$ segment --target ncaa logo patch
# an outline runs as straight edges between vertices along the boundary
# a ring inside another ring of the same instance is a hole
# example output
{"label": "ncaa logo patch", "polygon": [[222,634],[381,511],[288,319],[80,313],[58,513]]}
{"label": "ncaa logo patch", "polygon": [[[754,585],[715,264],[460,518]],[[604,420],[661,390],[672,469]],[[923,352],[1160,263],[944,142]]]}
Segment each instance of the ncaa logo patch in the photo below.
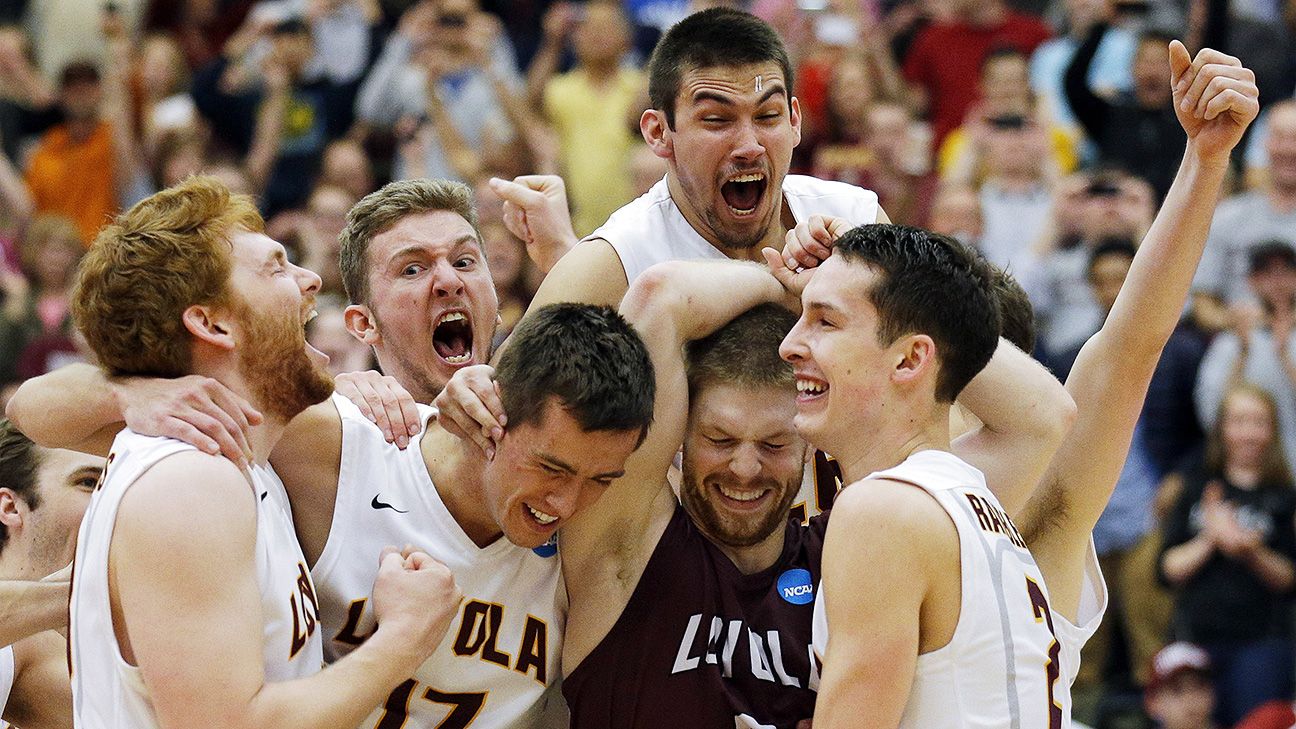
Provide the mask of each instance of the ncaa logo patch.
{"label": "ncaa logo patch", "polygon": [[558,550],[558,537],[556,533],[549,538],[546,543],[532,549],[534,553],[541,557],[550,558],[556,555]]}
{"label": "ncaa logo patch", "polygon": [[814,598],[814,590],[812,576],[808,570],[797,568],[784,572],[778,579],[776,588],[780,597],[791,604],[804,605],[812,602]]}

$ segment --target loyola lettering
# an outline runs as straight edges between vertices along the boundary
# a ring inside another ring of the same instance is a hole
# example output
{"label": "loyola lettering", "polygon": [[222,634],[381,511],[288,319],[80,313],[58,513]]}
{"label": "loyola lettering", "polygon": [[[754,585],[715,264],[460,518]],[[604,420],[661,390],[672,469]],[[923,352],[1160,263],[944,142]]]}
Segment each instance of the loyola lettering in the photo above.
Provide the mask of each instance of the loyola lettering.
{"label": "loyola lettering", "polygon": [[[808,675],[791,675],[786,667],[790,661],[785,660],[782,635],[776,630],[761,632],[749,629],[741,620],[726,620],[714,615],[704,621],[704,615],[699,613],[691,616],[684,631],[671,673],[676,674],[699,669],[703,665],[720,665],[723,678],[734,676],[734,657],[738,655],[739,670],[748,672],[757,679],[778,684],[817,691],[820,679],[818,667],[814,659],[812,646],[806,644],[789,646],[790,650],[803,651],[809,658]],[[787,589],[793,590],[808,586],[796,586]]]}

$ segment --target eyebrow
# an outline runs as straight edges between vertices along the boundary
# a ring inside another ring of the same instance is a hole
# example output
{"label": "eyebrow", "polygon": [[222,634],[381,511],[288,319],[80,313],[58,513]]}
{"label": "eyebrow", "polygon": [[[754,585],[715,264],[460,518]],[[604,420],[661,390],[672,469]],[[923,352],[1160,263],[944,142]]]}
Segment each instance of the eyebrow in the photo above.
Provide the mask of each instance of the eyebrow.
{"label": "eyebrow", "polygon": [[[543,453],[536,453],[538,458],[552,466],[574,475],[578,475],[577,469],[558,458],[549,454]],[[591,478],[600,479],[606,478],[611,479],[619,478],[625,474],[624,468],[619,470],[594,476]]]}
{"label": "eyebrow", "polygon": [[279,246],[266,258],[262,265],[262,269],[268,269],[278,264],[287,263],[287,258],[286,253],[283,247]]}
{"label": "eyebrow", "polygon": [[[426,246],[421,244],[412,244],[403,247],[394,252],[391,256],[389,260],[393,261],[402,257],[426,252]],[[478,245],[478,240],[474,235],[466,233],[451,243],[451,251],[455,250],[466,245]]]}
{"label": "eyebrow", "polygon": [[833,304],[821,301],[815,301],[805,305],[804,309],[811,310],[821,313],[841,313],[841,309],[833,305]]}
{"label": "eyebrow", "polygon": [[[693,99],[695,103],[703,101],[712,101],[727,106],[734,106],[735,102],[731,97],[720,93],[708,90],[700,90],[694,94]],[[771,83],[765,92],[758,100],[756,104],[758,106],[764,103],[774,96],[780,94],[786,95],[786,91],[781,83]]]}

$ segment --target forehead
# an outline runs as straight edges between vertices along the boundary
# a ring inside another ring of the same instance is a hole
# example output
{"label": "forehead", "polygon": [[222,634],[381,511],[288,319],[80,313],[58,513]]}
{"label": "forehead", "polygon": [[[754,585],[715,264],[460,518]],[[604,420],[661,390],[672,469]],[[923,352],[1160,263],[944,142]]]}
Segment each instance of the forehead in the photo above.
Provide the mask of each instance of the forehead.
{"label": "forehead", "polygon": [[263,234],[242,229],[238,229],[230,235],[232,259],[236,265],[245,267],[258,268],[268,260],[284,252],[283,245]]}
{"label": "forehead", "polygon": [[[712,66],[692,68],[684,72],[681,81],[678,102],[685,105],[710,101],[705,94],[714,94],[740,101],[756,102],[776,83],[784,89],[784,95],[788,94],[785,77],[781,68],[775,61],[757,63],[728,66]],[[756,91],[756,78],[761,77],[761,91]]]}
{"label": "forehead", "polygon": [[38,450],[40,459],[37,477],[44,485],[56,481],[62,481],[76,473],[86,470],[97,472],[102,469],[103,458],[60,448],[42,448]]}
{"label": "forehead", "polygon": [[719,384],[701,388],[695,395],[690,407],[691,425],[693,429],[718,428],[731,435],[750,434],[761,436],[792,431],[796,409],[795,392],[792,387],[752,387],[730,384]]}
{"label": "forehead", "polygon": [[583,475],[593,475],[621,470],[638,442],[640,433],[636,430],[618,431],[603,430],[589,431],[582,429],[578,421],[551,398],[546,404],[539,422],[524,424],[511,429],[514,434],[532,456],[553,458],[561,461]]}
{"label": "forehead", "polygon": [[371,263],[381,266],[393,258],[406,252],[416,251],[433,256],[446,256],[461,243],[477,243],[477,237],[472,225],[460,215],[451,211],[439,210],[408,215],[400,219],[394,226],[373,238],[369,247],[369,255]]}
{"label": "forehead", "polygon": [[832,255],[820,266],[803,291],[802,302],[804,308],[818,307],[829,308],[848,315],[861,315],[874,311],[867,295],[878,281],[879,275],[872,267],[862,263],[849,262],[840,255]]}

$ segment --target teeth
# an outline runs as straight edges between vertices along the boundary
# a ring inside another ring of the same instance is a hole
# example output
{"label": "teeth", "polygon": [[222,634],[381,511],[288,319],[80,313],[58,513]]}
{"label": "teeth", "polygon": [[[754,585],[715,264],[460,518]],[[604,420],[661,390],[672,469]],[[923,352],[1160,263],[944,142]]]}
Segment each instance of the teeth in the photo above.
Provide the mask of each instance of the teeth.
{"label": "teeth", "polygon": [[559,517],[547,514],[539,511],[533,507],[527,505],[528,509],[534,518],[543,525],[547,525],[557,521]]}
{"label": "teeth", "polygon": [[729,182],[757,182],[766,179],[762,173],[753,173],[739,176],[730,179]]}
{"label": "teeth", "polygon": [[471,358],[471,353],[465,353],[461,355],[443,357],[450,364],[460,364],[468,362]]}
{"label": "teeth", "polygon": [[827,390],[826,386],[820,383],[808,380],[798,379],[796,382],[798,392],[815,394],[819,394]]}
{"label": "teeth", "polygon": [[438,325],[449,322],[465,320],[466,316],[460,312],[450,312],[445,314],[444,314],[438,319],[437,323]]}
{"label": "teeth", "polygon": [[720,484],[718,487],[722,494],[728,498],[738,501],[746,502],[753,501],[764,495],[765,490],[753,491],[736,490]]}
{"label": "teeth", "polygon": [[306,316],[304,321],[304,325],[308,323],[318,316],[318,312],[316,309],[312,309]]}

